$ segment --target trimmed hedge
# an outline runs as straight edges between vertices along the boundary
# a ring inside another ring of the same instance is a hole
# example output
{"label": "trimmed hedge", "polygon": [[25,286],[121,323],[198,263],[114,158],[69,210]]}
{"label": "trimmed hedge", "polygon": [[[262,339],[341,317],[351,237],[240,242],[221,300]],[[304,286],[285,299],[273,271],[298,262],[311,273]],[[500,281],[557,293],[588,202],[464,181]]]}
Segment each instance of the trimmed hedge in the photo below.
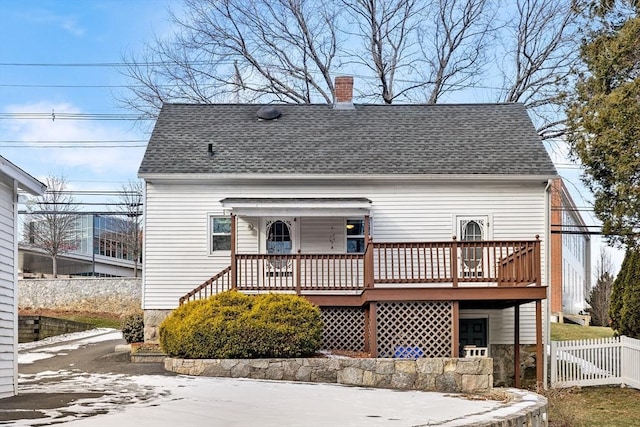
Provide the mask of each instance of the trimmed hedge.
{"label": "trimmed hedge", "polygon": [[172,312],[163,322],[160,327],[160,343],[164,352],[170,356],[181,358],[249,358],[298,357],[311,355],[320,348],[322,329],[320,309],[301,297],[289,294],[265,294],[252,297],[233,290],[213,296],[207,300],[200,300],[187,303]]}

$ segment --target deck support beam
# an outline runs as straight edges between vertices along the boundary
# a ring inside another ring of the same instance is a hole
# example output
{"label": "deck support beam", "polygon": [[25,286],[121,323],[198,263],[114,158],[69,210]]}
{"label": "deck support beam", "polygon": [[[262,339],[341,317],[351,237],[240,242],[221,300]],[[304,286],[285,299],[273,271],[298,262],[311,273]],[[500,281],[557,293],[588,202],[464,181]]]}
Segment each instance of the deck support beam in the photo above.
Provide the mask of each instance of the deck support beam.
{"label": "deck support beam", "polygon": [[230,245],[231,255],[230,253],[231,261],[231,288],[236,290],[237,286],[237,269],[236,250],[237,232],[237,228],[236,226],[237,222],[237,218],[235,214],[231,214],[231,222],[230,226],[231,230],[231,240]]}
{"label": "deck support beam", "polygon": [[517,389],[521,387],[521,378],[520,355],[520,305],[515,305],[514,308],[514,385]]}
{"label": "deck support beam", "polygon": [[460,357],[459,340],[459,301],[452,301],[452,353],[451,357],[456,358]]}
{"label": "deck support beam", "polygon": [[536,305],[536,383],[538,390],[542,390],[544,386],[544,360],[543,347],[542,318],[542,301],[537,299],[535,303]]}
{"label": "deck support beam", "polygon": [[369,350],[371,357],[375,358],[378,357],[377,346],[377,302],[372,302],[369,304],[368,315],[369,313],[368,332],[366,329],[364,334],[369,336]]}

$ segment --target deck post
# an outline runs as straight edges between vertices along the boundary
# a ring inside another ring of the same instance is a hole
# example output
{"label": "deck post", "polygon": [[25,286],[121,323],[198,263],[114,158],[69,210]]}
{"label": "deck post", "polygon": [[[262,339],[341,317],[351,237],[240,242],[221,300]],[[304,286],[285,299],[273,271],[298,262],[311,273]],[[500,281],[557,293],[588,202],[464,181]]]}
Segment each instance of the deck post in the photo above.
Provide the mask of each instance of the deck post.
{"label": "deck post", "polygon": [[520,306],[515,304],[514,309],[514,385],[516,388],[520,388],[521,384],[520,354]]}
{"label": "deck post", "polygon": [[364,309],[364,351],[371,353],[371,341],[370,330],[371,332],[370,323],[370,304],[368,304],[363,307]]}
{"label": "deck post", "polygon": [[[377,302],[371,302],[369,306],[369,327],[368,331],[369,339],[369,351],[372,358],[378,358],[377,345]],[[367,334],[367,331],[364,332]]]}
{"label": "deck post", "polygon": [[535,303],[536,305],[536,379],[537,387],[541,390],[544,386],[544,364],[542,328],[542,301],[537,299]]}
{"label": "deck post", "polygon": [[450,259],[451,269],[452,287],[458,287],[458,261],[457,257],[458,251],[458,243],[454,235],[451,247]]}
{"label": "deck post", "polygon": [[236,290],[237,286],[237,275],[236,246],[237,235],[236,224],[236,215],[231,213],[231,241],[230,245],[231,257],[231,288]]}
{"label": "deck post", "polygon": [[541,266],[541,247],[540,236],[536,234],[536,240],[534,243],[534,250],[535,258],[534,256],[535,267],[537,271],[536,276],[536,286],[541,286],[541,275],[542,271]]}
{"label": "deck post", "polygon": [[460,357],[459,340],[459,301],[452,301],[452,358],[456,358]]}
{"label": "deck post", "polygon": [[374,287],[374,258],[372,241],[370,233],[370,219],[369,215],[365,215],[364,220],[365,234],[364,238],[365,248],[364,260],[363,264],[364,272],[364,288],[370,288]]}
{"label": "deck post", "polygon": [[299,295],[301,294],[301,252],[299,249],[296,254],[296,261],[295,280],[296,294]]}

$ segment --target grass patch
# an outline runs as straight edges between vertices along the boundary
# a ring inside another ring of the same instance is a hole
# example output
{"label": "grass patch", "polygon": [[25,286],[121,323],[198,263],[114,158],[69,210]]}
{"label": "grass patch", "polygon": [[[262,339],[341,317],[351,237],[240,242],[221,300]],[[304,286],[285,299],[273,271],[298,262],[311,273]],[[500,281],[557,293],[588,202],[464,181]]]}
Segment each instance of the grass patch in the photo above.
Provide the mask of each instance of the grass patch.
{"label": "grass patch", "polygon": [[95,328],[108,328],[121,329],[121,323],[120,319],[114,319],[100,316],[99,314],[94,316],[88,315],[71,315],[67,317],[62,317],[62,318],[78,322],[86,323],[91,325]]}
{"label": "grass patch", "polygon": [[114,313],[104,312],[81,312],[43,309],[22,309],[18,311],[20,315],[37,315],[63,319],[89,324],[95,328],[112,328],[120,330],[121,328],[121,320],[120,315]]}
{"label": "grass patch", "polygon": [[610,327],[584,326],[572,324],[551,323],[551,341],[558,341],[588,339],[606,338],[614,336],[614,332]]}
{"label": "grass patch", "polygon": [[575,388],[567,389],[554,389],[544,392],[549,401],[549,427],[593,427],[597,426],[618,427],[636,427],[640,418],[640,390],[610,386]]}

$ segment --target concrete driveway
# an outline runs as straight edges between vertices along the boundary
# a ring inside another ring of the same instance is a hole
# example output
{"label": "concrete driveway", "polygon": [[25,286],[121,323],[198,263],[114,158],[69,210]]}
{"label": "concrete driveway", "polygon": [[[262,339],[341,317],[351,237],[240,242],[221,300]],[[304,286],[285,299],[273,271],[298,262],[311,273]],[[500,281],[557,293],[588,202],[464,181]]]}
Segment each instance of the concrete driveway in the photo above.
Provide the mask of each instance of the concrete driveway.
{"label": "concrete driveway", "polygon": [[61,424],[73,426],[255,426],[411,426],[434,425],[445,426],[480,425],[516,414],[540,403],[539,397],[535,394],[513,391],[517,397],[507,402],[470,399],[458,395],[413,391],[403,391],[350,387],[336,385],[179,376],[166,372],[159,363],[133,364],[128,361],[128,353],[114,353],[115,346],[123,342],[114,330],[96,330],[86,333],[72,334],[64,339],[23,348],[20,355],[20,395],[0,401],[0,425],[38,426]]}

